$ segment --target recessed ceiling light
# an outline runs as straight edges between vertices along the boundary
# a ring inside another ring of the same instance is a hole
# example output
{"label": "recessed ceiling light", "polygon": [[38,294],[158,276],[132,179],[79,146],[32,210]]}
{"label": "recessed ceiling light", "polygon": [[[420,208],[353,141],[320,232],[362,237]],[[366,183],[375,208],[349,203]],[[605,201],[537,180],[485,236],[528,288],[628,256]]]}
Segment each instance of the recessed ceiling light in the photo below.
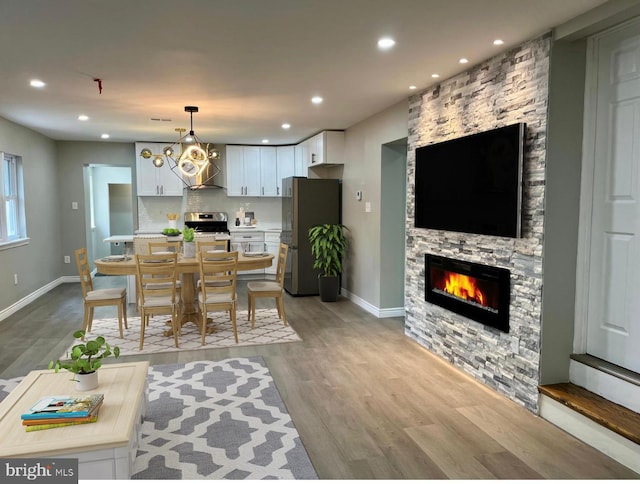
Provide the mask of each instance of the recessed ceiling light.
{"label": "recessed ceiling light", "polygon": [[311,98],[311,102],[314,104],[320,104],[323,102],[323,98],[319,96],[315,96]]}
{"label": "recessed ceiling light", "polygon": [[102,139],[109,139],[110,137],[110,135],[106,133],[103,133],[101,136]]}
{"label": "recessed ceiling light", "polygon": [[459,63],[464,64],[465,64],[469,62],[468,59],[464,58],[460,58],[462,59],[459,59]]}
{"label": "recessed ceiling light", "polygon": [[384,37],[379,39],[377,44],[379,49],[383,50],[387,50],[391,48],[395,45],[395,40],[389,37]]}
{"label": "recessed ceiling light", "polygon": [[430,76],[433,78],[438,78],[440,77],[439,74],[435,73],[434,73]]}
{"label": "recessed ceiling light", "polygon": [[292,126],[288,123],[284,123],[280,126],[285,130],[290,128]]}
{"label": "recessed ceiling light", "polygon": [[411,90],[415,90],[416,88],[416,86],[414,85],[410,85],[409,88]]}
{"label": "recessed ceiling light", "polygon": [[89,118],[89,116],[82,114],[78,116],[78,120],[83,121],[87,121]]}
{"label": "recessed ceiling light", "polygon": [[43,81],[36,79],[34,79],[30,81],[30,84],[32,87],[41,88],[47,85]]}
{"label": "recessed ceiling light", "polygon": [[493,41],[493,45],[499,46],[497,45],[503,45],[504,43],[504,41],[500,39],[496,39]]}
{"label": "recessed ceiling light", "polygon": [[265,144],[269,142],[269,140],[267,139],[262,139],[262,143]]}

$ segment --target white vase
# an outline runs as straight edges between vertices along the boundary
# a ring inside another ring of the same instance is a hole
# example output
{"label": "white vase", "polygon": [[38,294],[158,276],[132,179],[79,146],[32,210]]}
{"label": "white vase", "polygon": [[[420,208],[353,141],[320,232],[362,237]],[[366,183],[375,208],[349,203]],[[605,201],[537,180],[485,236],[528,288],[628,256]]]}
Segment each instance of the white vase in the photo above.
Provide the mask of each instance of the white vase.
{"label": "white vase", "polygon": [[195,258],[196,254],[196,246],[195,242],[183,242],[183,256],[186,258]]}
{"label": "white vase", "polygon": [[177,220],[168,220],[168,228],[173,228],[173,229],[177,228]]}
{"label": "white vase", "polygon": [[98,371],[93,371],[95,372],[84,374],[77,374],[75,379],[76,383],[76,390],[81,392],[86,391],[92,390],[98,387]]}

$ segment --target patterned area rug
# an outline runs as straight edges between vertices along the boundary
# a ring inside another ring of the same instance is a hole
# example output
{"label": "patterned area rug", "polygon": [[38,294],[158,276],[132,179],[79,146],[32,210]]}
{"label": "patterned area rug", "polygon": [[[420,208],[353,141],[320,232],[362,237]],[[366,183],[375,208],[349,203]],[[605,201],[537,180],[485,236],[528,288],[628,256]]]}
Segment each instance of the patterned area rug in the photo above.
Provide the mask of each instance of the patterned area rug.
{"label": "patterned area rug", "polygon": [[[90,335],[96,336],[101,335],[113,346],[118,346],[122,355],[143,354],[236,346],[229,316],[225,313],[209,313],[215,318],[207,326],[215,328],[215,332],[206,335],[205,346],[202,346],[199,328],[193,323],[189,322],[182,327],[182,333],[179,339],[179,348],[175,348],[173,336],[164,336],[163,332],[171,327],[166,324],[167,316],[158,316],[154,318],[146,329],[143,350],[139,351],[140,325],[140,320],[138,316],[128,318],[129,330],[123,329],[124,338],[119,337],[117,318],[94,319]],[[250,321],[246,321],[246,312],[238,312],[237,321],[239,345],[255,345],[301,341],[300,337],[290,325],[285,326],[279,318],[275,309],[258,309],[256,313],[255,328],[251,329]],[[74,341],[59,358],[66,359],[69,351],[78,341]]]}
{"label": "patterned area rug", "polygon": [[[142,428],[142,437],[133,468],[133,478],[149,480],[164,479],[318,479],[317,475],[266,366],[261,357],[227,359],[220,361],[198,361],[185,364],[155,365],[149,368],[149,402]],[[16,386],[20,378],[0,381],[0,401]]]}

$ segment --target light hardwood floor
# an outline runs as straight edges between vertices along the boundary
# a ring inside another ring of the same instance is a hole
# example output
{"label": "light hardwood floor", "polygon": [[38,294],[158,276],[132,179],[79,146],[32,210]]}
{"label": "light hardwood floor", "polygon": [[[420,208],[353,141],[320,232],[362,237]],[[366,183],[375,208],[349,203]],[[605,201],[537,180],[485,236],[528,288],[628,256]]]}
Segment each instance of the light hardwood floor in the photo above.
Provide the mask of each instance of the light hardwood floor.
{"label": "light hardwood floor", "polygon": [[[485,387],[431,354],[404,335],[402,318],[377,319],[344,298],[335,303],[322,303],[318,297],[293,298],[287,295],[285,301],[288,320],[302,338],[303,342],[127,357],[121,361],[147,359],[153,364],[257,355],[263,356],[320,478],[365,479],[439,479],[610,478],[640,478],[636,474],[604,455]],[[82,324],[82,303],[79,284],[63,284],[0,323],[0,378],[10,378],[40,368],[61,354],[72,340],[71,333]],[[239,282],[240,317],[246,317],[246,283]],[[120,277],[97,277],[96,287],[124,283]],[[115,316],[115,308],[100,308],[96,316]],[[257,307],[273,307],[273,301],[259,299]],[[129,315],[135,315],[135,306],[129,305]]]}

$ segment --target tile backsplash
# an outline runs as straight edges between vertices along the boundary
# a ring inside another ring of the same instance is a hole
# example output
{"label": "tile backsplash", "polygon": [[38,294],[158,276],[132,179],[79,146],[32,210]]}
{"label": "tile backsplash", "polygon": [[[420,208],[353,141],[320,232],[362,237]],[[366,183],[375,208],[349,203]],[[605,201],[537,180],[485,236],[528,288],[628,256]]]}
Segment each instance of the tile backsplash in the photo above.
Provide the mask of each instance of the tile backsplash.
{"label": "tile backsplash", "polygon": [[242,205],[246,211],[253,211],[260,227],[280,227],[282,222],[281,207],[281,199],[276,197],[227,197],[225,189],[205,189],[192,191],[185,188],[183,197],[138,197],[138,231],[160,231],[167,226],[167,213],[179,213],[180,217],[177,222],[178,228],[183,227],[184,223],[183,216],[184,212],[203,212],[222,211],[228,213],[229,225],[233,226],[235,215]]}

